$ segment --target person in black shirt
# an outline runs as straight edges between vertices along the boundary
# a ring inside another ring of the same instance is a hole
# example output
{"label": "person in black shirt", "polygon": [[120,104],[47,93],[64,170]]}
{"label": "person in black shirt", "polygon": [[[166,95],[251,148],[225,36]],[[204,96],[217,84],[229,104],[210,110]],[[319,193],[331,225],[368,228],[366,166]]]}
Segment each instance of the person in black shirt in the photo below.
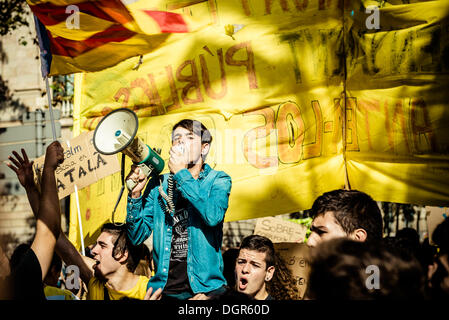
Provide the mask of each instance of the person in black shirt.
{"label": "person in black shirt", "polygon": [[180,300],[201,300],[225,290],[226,281],[223,275],[223,261],[221,253],[223,220],[227,209],[232,180],[225,172],[213,170],[205,161],[212,141],[212,135],[200,121],[189,119],[184,119],[174,125],[172,133],[172,144],[168,166],[170,173],[158,177],[154,174],[150,180],[143,174],[138,166],[133,165],[127,178],[136,182],[135,187],[128,193],[127,214],[126,221],[130,240],[135,245],[142,244],[152,233],[155,268],[155,275],[149,280],[149,286],[154,289],[163,288],[163,300],[175,299]]}
{"label": "person in black shirt", "polygon": [[[58,195],[55,177],[55,170],[64,160],[64,154],[63,149],[58,141],[55,141],[47,147],[44,166],[42,173],[42,178],[41,195],[39,201],[39,207],[36,213],[36,231],[34,239],[30,247],[28,248],[21,247],[22,252],[14,262],[10,269],[10,274],[4,278],[0,280],[3,289],[0,293],[2,299],[25,300],[45,300],[43,288],[43,281],[50,267],[53,256],[55,245],[60,232],[61,218]],[[17,175],[20,182],[23,186],[34,182],[26,178],[30,176],[28,172],[33,170],[32,166],[33,162],[30,162],[24,150],[22,149],[23,159],[16,151],[12,152],[15,157],[10,156],[9,159],[12,163],[7,164]]]}

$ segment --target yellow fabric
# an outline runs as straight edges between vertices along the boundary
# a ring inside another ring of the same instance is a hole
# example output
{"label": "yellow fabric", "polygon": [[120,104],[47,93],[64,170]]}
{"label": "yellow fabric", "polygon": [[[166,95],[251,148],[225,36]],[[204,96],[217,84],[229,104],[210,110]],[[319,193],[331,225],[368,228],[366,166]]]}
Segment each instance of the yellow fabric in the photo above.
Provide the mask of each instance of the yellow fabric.
{"label": "yellow fabric", "polygon": [[[143,300],[145,296],[147,290],[146,290],[149,278],[143,276],[139,276],[139,279],[136,285],[132,289],[124,291],[116,291],[111,289],[107,289],[108,291],[110,300],[119,300],[122,298],[127,297],[127,298]],[[97,278],[93,277],[89,280],[88,289],[87,300],[104,300],[104,283]]]}
{"label": "yellow fabric", "polygon": [[77,300],[76,296],[73,293],[66,289],[63,289],[51,286],[45,286],[44,289],[44,293],[48,301],[49,300]]}
{"label": "yellow fabric", "polygon": [[[143,62],[136,71],[137,58],[127,59],[115,67],[99,72],[76,75],[74,134],[94,129],[103,116],[112,110],[122,107],[133,109],[139,117],[138,137],[154,148],[162,148],[162,159],[168,161],[171,127],[182,118],[201,120],[211,131],[213,140],[207,162],[215,169],[227,172],[233,181],[226,221],[238,220],[289,213],[310,208],[316,197],[329,190],[346,187],[366,192],[376,200],[443,206],[449,204],[449,110],[449,67],[447,56],[449,39],[444,26],[448,24],[449,1],[431,1],[400,5],[387,4],[379,10],[381,30],[368,30],[365,23],[369,17],[364,8],[378,1],[346,1],[343,9],[340,1],[278,1],[216,0],[187,5],[181,10],[188,10],[193,18],[200,15],[211,19],[215,24],[190,34],[175,35],[154,51],[143,56]],[[109,221],[121,184],[118,172],[81,191],[80,199],[84,236],[88,244],[102,224]],[[74,243],[79,241],[75,202],[71,200],[70,238]],[[124,221],[126,214],[126,193],[116,212],[116,221]],[[182,6],[182,1],[167,1],[169,5]],[[130,162],[128,158],[125,171],[129,170]]]}

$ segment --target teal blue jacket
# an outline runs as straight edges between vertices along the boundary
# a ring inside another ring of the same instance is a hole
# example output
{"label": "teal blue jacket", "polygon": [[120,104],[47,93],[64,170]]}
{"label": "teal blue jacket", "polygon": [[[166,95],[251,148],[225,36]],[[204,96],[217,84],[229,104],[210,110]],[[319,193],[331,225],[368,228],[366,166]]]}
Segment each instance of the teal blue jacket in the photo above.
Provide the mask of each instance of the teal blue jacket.
{"label": "teal blue jacket", "polygon": [[[222,230],[225,213],[228,207],[228,201],[231,188],[231,179],[225,172],[212,170],[209,165],[205,164],[196,181],[187,169],[182,169],[173,176],[177,189],[181,192],[182,196],[190,202],[188,206],[188,238],[187,273],[191,288],[194,293],[207,293],[227,284],[223,274],[223,261],[221,251],[223,233]],[[142,196],[137,199],[128,197],[127,212],[128,237],[134,245],[142,244],[153,232],[153,255],[156,271],[155,275],[150,279],[148,286],[154,289],[164,288],[167,281],[170,261],[173,220],[172,216],[165,212],[165,201],[159,194],[159,182],[157,178],[152,178],[148,184]],[[162,177],[163,190],[167,193],[167,182],[169,175],[165,173]]]}

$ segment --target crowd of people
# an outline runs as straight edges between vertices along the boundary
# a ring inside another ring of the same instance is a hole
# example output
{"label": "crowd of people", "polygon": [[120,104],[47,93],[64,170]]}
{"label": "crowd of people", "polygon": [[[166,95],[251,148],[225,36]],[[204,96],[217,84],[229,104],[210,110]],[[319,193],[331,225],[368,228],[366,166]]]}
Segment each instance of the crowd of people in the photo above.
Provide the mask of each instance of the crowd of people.
{"label": "crowd of people", "polygon": [[[235,301],[244,300],[293,300],[299,297],[295,279],[270,239],[259,235],[251,235],[242,240],[239,248],[222,251],[223,223],[232,186],[231,179],[225,172],[213,170],[205,161],[212,142],[212,136],[202,123],[194,120],[182,120],[174,126],[168,166],[170,173],[160,176],[153,172],[148,176],[142,173],[138,165],[133,165],[127,178],[135,182],[133,189],[129,190],[126,223],[119,225],[108,223],[102,226],[101,233],[85,255],[80,254],[62,231],[54,170],[64,161],[64,152],[59,142],[55,141],[47,147],[40,189],[35,186],[32,163],[23,149],[21,155],[14,151],[8,165],[15,173],[26,191],[36,222],[35,237],[30,245],[20,244],[9,259],[0,248],[0,280],[1,284],[0,299],[65,300],[203,300]],[[428,239],[421,243],[414,229],[403,229],[394,237],[382,237],[382,215],[376,202],[367,194],[354,190],[335,190],[325,193],[316,199],[310,211],[313,220],[307,245],[310,249],[310,272],[307,279],[307,289],[303,298],[312,300],[447,299],[449,295],[449,218],[441,223],[433,233],[431,246]],[[153,246],[150,250],[143,242],[153,235]]]}

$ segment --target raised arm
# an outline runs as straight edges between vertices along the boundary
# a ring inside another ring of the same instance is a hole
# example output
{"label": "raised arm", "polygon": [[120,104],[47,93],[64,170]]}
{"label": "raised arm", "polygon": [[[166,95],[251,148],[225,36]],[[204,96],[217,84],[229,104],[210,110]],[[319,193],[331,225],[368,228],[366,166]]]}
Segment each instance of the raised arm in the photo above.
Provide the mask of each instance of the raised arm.
{"label": "raised arm", "polygon": [[127,226],[127,234],[129,238],[133,245],[139,245],[142,243],[151,235],[153,227],[153,194],[155,193],[150,192],[147,195],[145,191],[144,195],[136,199],[128,197],[126,222]]}
{"label": "raised arm", "polygon": [[[12,162],[7,164],[16,174],[22,186],[24,187],[35,218],[38,219],[38,215],[40,200],[40,194],[34,182],[33,161],[30,161],[24,149],[21,150],[22,158],[17,152],[13,151],[15,158],[11,156],[8,159]],[[94,261],[86,257],[82,257],[81,255],[67,238],[61,230],[56,244],[55,251],[67,265],[76,265],[80,270],[81,279],[87,284],[94,273],[92,268]]]}
{"label": "raised arm", "polygon": [[63,148],[58,141],[55,141],[47,147],[42,177],[42,192],[36,219],[36,234],[31,247],[38,259],[42,270],[42,279],[44,279],[51,263],[56,242],[59,236],[61,228],[61,218],[59,202],[55,176],[55,171],[58,165],[63,162],[64,158]]}
{"label": "raised arm", "polygon": [[57,253],[65,263],[67,265],[75,265],[79,268],[80,272],[80,277],[84,283],[88,284],[93,275],[93,266],[95,262],[93,259],[87,257],[83,257],[79,252],[63,233],[61,233],[57,241],[55,249]]}
{"label": "raised arm", "polygon": [[21,149],[22,157],[15,151],[12,152],[16,159],[10,155],[8,158],[11,162],[6,165],[13,170],[16,174],[22,186],[25,188],[29,202],[33,212],[34,216],[37,217],[39,205],[40,194],[34,182],[33,161],[29,161],[29,159],[24,149]]}
{"label": "raised arm", "polygon": [[138,182],[134,189],[130,191],[128,198],[126,224],[127,222],[127,235],[133,245],[139,245],[142,243],[151,235],[153,226],[153,199],[154,193],[151,192],[157,184],[158,177],[153,174],[142,196],[142,191],[145,187],[145,185],[148,180],[145,176],[141,175],[138,167],[133,165],[127,179],[132,179]]}

